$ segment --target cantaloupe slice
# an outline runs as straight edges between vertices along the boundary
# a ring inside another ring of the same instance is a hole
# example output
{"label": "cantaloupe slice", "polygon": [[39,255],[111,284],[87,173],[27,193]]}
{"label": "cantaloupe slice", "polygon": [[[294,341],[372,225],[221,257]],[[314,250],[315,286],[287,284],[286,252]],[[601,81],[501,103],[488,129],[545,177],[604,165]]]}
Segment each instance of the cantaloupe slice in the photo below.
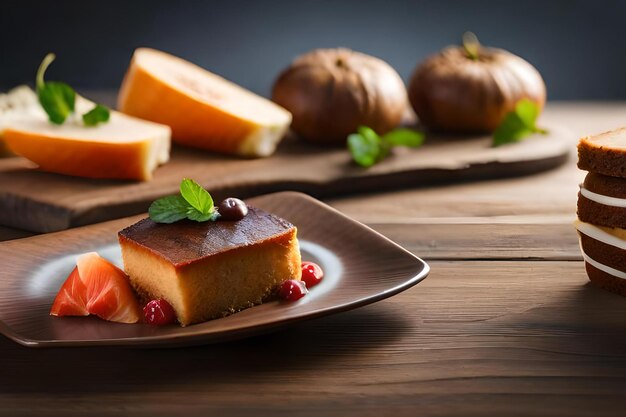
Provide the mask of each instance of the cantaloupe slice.
{"label": "cantaloupe slice", "polygon": [[168,161],[169,157],[171,131],[170,127],[134,118],[112,110],[109,122],[90,127],[85,126],[79,117],[95,105],[91,102],[77,95],[75,113],[63,125],[55,125],[49,122],[47,116],[36,100],[9,113],[4,114],[0,113],[0,129],[4,127],[3,138],[6,145],[11,151],[36,163],[42,170],[69,175],[94,178],[148,180],[157,166]]}
{"label": "cantaloupe slice", "polygon": [[174,141],[189,146],[225,153],[254,157],[271,155],[291,124],[291,114],[280,106],[208,71],[184,60],[156,50],[141,48],[135,51],[128,71],[121,86],[118,103],[120,111],[138,117],[171,126]]}
{"label": "cantaloupe slice", "polygon": [[25,113],[38,114],[36,107],[38,100],[37,96],[33,90],[27,86],[23,85],[10,90],[8,93],[0,94],[0,157],[12,155],[3,140],[3,132],[8,124],[17,117],[23,117]]}

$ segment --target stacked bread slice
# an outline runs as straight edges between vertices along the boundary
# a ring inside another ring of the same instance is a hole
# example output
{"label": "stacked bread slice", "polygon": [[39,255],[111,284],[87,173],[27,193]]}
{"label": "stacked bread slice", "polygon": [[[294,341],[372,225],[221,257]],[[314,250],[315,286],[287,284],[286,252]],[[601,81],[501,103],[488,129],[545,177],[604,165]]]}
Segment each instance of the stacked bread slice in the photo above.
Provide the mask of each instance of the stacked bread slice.
{"label": "stacked bread slice", "polygon": [[587,273],[591,282],[610,291],[626,296],[626,127],[594,136],[582,138],[578,145],[578,167],[588,172],[580,189],[578,197],[576,227],[580,237],[580,243]]}

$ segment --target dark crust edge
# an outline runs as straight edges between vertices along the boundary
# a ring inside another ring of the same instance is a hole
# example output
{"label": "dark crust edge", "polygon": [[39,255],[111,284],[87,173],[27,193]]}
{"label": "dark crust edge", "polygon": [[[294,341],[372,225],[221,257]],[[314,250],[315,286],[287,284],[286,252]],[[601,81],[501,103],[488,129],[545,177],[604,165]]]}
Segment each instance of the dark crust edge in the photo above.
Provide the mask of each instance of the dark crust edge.
{"label": "dark crust edge", "polygon": [[617,150],[606,147],[594,145],[587,140],[587,138],[582,138],[578,145],[578,168],[583,170],[601,174],[614,177],[626,178],[626,151]]}
{"label": "dark crust edge", "polygon": [[590,281],[594,285],[610,292],[618,294],[622,296],[626,296],[626,280],[624,279],[618,278],[604,272],[596,268],[592,265],[586,262],[585,263],[585,268]]}

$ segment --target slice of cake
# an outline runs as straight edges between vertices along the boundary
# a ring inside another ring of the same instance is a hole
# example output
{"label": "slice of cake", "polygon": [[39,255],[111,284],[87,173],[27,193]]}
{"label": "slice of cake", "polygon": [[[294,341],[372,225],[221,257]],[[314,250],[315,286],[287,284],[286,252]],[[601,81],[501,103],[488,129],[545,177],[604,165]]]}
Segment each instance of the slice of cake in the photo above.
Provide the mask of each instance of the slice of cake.
{"label": "slice of cake", "polygon": [[260,303],[273,295],[281,283],[289,279],[301,279],[301,261],[296,227],[285,220],[256,208],[250,207],[246,216],[237,221],[210,221],[201,223],[185,220],[170,224],[158,224],[147,218],[119,232],[119,239],[125,269],[135,290],[145,299],[164,299],[174,308],[180,324],[184,326],[227,315]]}
{"label": "slice of cake", "polygon": [[610,291],[626,296],[626,230],[619,228],[613,228],[595,225],[577,220],[575,224],[577,230],[580,238],[581,249],[585,263],[585,267],[590,281],[599,286]]}
{"label": "slice of cake", "polygon": [[626,177],[626,128],[621,128],[611,131],[602,133],[597,135],[585,137],[581,139],[578,145],[578,167],[582,170],[614,177],[618,177],[622,178]]}
{"label": "slice of cake", "polygon": [[580,187],[577,206],[578,219],[575,224],[580,238],[580,243],[587,273],[591,282],[605,289],[626,296],[626,127],[616,130],[582,138],[578,145],[578,168],[589,171]]}

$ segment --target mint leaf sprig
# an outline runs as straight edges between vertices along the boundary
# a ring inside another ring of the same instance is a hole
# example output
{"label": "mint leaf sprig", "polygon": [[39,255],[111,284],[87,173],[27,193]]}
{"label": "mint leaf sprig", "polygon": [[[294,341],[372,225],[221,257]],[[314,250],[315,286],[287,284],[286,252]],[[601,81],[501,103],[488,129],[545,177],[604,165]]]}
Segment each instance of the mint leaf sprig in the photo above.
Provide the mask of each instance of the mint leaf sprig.
{"label": "mint leaf sprig", "polygon": [[45,73],[50,64],[55,60],[55,54],[48,54],[43,60],[39,67],[36,77],[36,86],[39,102],[48,115],[50,122],[58,125],[63,124],[69,115],[74,112],[75,106],[75,101],[76,93],[70,86],[64,83],[52,81],[46,82],[44,80]]}
{"label": "mint leaf sprig", "polygon": [[110,117],[110,112],[108,108],[100,104],[96,104],[94,108],[82,115],[83,123],[87,126],[95,126],[99,123],[105,123],[109,121]]}
{"label": "mint leaf sprig", "polygon": [[494,132],[492,145],[495,147],[510,143],[519,142],[528,136],[536,133],[547,134],[547,130],[539,127],[535,124],[540,113],[540,109],[538,105],[529,99],[523,99],[516,103],[514,111],[507,113],[501,124]]}
{"label": "mint leaf sprig", "polygon": [[362,167],[369,167],[379,162],[388,156],[392,148],[396,146],[403,146],[415,148],[423,144],[425,136],[422,132],[404,128],[398,128],[383,135],[379,135],[372,129],[366,126],[360,126],[357,132],[348,136],[347,142],[348,148],[351,153],[353,160]]}
{"label": "mint leaf sprig", "polygon": [[[49,53],[43,60],[39,67],[36,77],[36,88],[40,104],[48,116],[50,122],[61,126],[66,120],[75,110],[76,93],[74,89],[67,84],[62,82],[52,81],[45,81],[44,76],[47,69],[56,57],[53,53]],[[94,126],[108,121],[110,117],[110,112],[108,108],[100,104],[96,104],[93,109],[81,116],[85,126]]]}
{"label": "mint leaf sprig", "polygon": [[169,196],[155,200],[149,207],[149,216],[154,222],[170,224],[185,219],[201,222],[218,220],[219,214],[215,207],[211,195],[205,189],[192,179],[182,179],[180,186],[180,195]]}

